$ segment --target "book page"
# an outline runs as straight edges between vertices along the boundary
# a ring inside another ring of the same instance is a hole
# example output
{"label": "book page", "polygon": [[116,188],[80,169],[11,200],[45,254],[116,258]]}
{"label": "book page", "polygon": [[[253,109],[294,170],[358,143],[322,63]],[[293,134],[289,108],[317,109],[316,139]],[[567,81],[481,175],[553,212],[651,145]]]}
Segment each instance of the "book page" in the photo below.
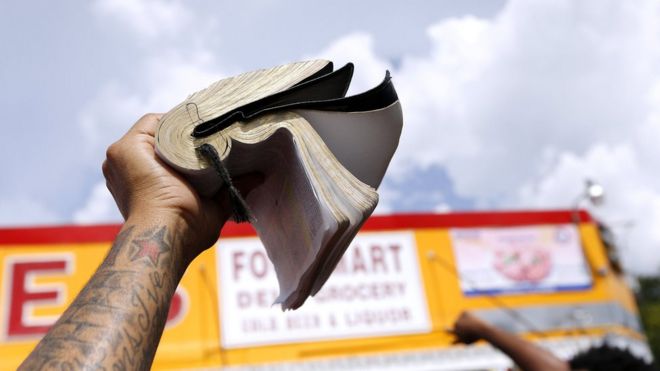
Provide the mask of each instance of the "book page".
{"label": "book page", "polygon": [[378,187],[397,147],[402,129],[402,114],[399,101],[383,109],[364,112],[340,112],[313,110],[295,110],[294,112],[304,117],[319,135],[330,150],[344,167],[358,179],[374,188]]}
{"label": "book page", "polygon": [[[280,295],[275,303],[283,303],[298,289],[304,274],[314,262],[320,249],[334,236],[337,230],[337,222],[325,205],[315,193],[289,130],[279,130],[262,142],[248,145],[235,141],[232,145],[232,150],[227,160],[228,167],[249,167],[249,163],[259,164],[256,169],[265,175],[264,183],[251,192],[246,199],[256,219],[254,226],[266,249],[269,257],[275,268],[280,286]],[[233,165],[237,160],[242,163]],[[260,158],[249,158],[256,156]]]}

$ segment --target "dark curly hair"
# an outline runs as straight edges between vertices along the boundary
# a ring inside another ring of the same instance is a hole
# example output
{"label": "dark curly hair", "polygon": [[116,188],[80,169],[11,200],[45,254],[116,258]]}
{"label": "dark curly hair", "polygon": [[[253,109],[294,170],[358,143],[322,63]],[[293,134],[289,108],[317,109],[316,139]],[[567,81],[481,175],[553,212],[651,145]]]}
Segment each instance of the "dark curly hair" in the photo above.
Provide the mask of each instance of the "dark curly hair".
{"label": "dark curly hair", "polygon": [[624,349],[603,344],[599,346],[590,348],[574,356],[569,362],[570,366],[572,370],[606,371],[630,371],[647,370],[652,371],[657,369],[653,365],[638,357],[631,353],[628,349]]}

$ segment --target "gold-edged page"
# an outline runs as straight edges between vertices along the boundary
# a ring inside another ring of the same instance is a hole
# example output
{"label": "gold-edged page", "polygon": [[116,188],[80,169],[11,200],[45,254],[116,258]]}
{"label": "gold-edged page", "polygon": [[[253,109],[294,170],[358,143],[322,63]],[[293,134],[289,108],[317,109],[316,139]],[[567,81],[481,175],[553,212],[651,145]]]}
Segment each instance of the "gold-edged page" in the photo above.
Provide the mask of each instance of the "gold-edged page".
{"label": "gold-edged page", "polygon": [[305,282],[306,286],[311,284],[311,294],[315,294],[327,279],[357,232],[366,219],[373,211],[377,203],[378,196],[374,189],[356,178],[342,166],[320,137],[308,122],[304,121],[296,121],[297,125],[292,129],[298,137],[306,143],[305,149],[314,162],[313,168],[320,183],[324,185],[332,194],[333,205],[346,221],[345,227],[338,231],[332,244],[324,246],[318,258],[321,262],[311,275],[305,275],[314,282]]}
{"label": "gold-edged page", "polygon": [[319,135],[330,150],[341,164],[359,180],[375,188],[379,186],[391,159],[397,147],[402,129],[402,112],[400,103],[397,101],[389,106],[376,110],[361,112],[345,112],[310,110],[295,110],[294,112],[305,118]]}
{"label": "gold-edged page", "polygon": [[[204,143],[211,143],[222,156],[229,148],[223,148],[224,139],[218,132],[204,138],[196,139],[191,136],[195,126],[249,103],[279,92],[284,91],[327,66],[330,62],[326,60],[313,60],[283,65],[272,68],[253,71],[220,80],[203,89],[188,96],[185,100],[163,115],[156,130],[156,153],[168,164],[192,180],[202,194],[208,195],[219,189],[222,183],[208,168],[208,164],[197,155],[195,148]],[[204,177],[209,177],[209,181],[203,181]]]}
{"label": "gold-edged page", "polygon": [[[231,143],[234,152],[245,143],[260,143],[277,131],[285,131],[291,134],[299,159],[317,197],[334,216],[337,228],[331,233],[327,233],[323,243],[313,247],[317,254],[312,265],[304,264],[306,269],[296,290],[296,295],[284,299],[284,307],[294,306],[302,303],[318,280],[317,276],[328,267],[328,261],[332,267],[341,256],[359,226],[372,211],[377,201],[377,195],[373,189],[356,179],[341,166],[309,124],[301,117],[290,113],[270,115],[244,123],[236,124],[225,133],[232,138]],[[244,170],[235,169],[230,161],[229,166],[234,174]],[[252,148],[253,152],[264,153],[256,148]],[[269,153],[264,156],[270,158],[275,156]],[[245,158],[239,164],[246,164]]]}
{"label": "gold-edged page", "polygon": [[[232,138],[232,151],[226,159],[226,165],[233,173],[237,167],[244,167],[246,163],[255,163],[254,170],[264,173],[265,177],[264,183],[252,191],[246,200],[256,219],[254,225],[275,268],[280,288],[280,294],[276,302],[282,303],[284,309],[298,302],[301,295],[307,297],[309,292],[300,292],[303,276],[316,261],[319,250],[337,235],[338,223],[324,199],[320,197],[306,168],[298,146],[302,142],[294,140],[292,131],[282,128],[276,128],[277,124],[265,122],[260,127],[249,124],[240,127],[242,138]],[[245,137],[250,137],[255,143],[244,143]]]}

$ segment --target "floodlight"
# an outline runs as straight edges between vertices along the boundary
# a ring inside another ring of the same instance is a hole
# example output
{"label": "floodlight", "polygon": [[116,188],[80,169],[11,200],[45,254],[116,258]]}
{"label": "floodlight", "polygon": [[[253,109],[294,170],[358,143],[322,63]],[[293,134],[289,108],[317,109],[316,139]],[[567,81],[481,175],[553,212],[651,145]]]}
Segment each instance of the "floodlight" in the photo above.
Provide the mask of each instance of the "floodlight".
{"label": "floodlight", "polygon": [[604,189],[602,185],[589,179],[585,180],[585,196],[589,199],[591,203],[595,206],[601,205],[604,201]]}

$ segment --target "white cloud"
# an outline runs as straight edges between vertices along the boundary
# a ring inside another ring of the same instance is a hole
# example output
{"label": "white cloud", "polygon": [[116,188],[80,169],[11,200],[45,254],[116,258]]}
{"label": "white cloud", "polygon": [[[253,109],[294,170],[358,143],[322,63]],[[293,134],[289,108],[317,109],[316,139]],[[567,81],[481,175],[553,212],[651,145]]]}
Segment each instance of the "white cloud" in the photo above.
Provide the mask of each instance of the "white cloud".
{"label": "white cloud", "polygon": [[126,27],[136,35],[141,38],[150,40],[166,36],[176,36],[189,24],[192,19],[192,14],[178,0],[99,0],[94,3],[94,9],[99,15],[109,17]]}
{"label": "white cloud", "polygon": [[466,18],[442,22],[430,28],[429,34],[433,42],[431,55],[423,58],[405,58],[402,67],[395,76],[406,114],[406,130],[396,166],[401,169],[412,160],[422,166],[435,163],[446,165],[461,194],[489,201],[506,197],[531,175],[537,175],[550,150],[584,152],[595,142],[614,143],[627,136],[630,125],[643,120],[646,108],[642,100],[649,89],[650,77],[658,76],[647,69],[657,61],[654,47],[643,42],[653,30],[638,26],[648,16],[642,11],[611,1],[608,12],[599,12],[602,2],[573,2],[567,1],[533,2],[513,1],[493,20]]}
{"label": "white cloud", "polygon": [[[106,148],[113,142],[119,139],[135,121],[147,112],[165,112],[183,100],[187,94],[203,88],[223,76],[213,58],[206,53],[198,52],[183,59],[177,52],[161,51],[158,56],[147,58],[143,63],[138,65],[141,79],[128,86],[110,82],[98,90],[98,94],[80,111],[78,124],[85,138],[82,148],[91,161],[100,164],[104,158]],[[73,218],[76,223],[86,223],[120,221],[121,217],[117,211],[113,200],[106,188],[105,183],[101,182],[95,185],[88,199],[83,202],[82,206],[73,213]]]}
{"label": "white cloud", "polygon": [[[660,174],[655,170],[660,158],[660,62],[660,3],[653,2],[543,0],[532,2],[513,0],[493,19],[466,17],[441,21],[428,29],[432,49],[428,55],[404,56],[393,75],[403,105],[405,122],[399,150],[388,174],[395,184],[407,186],[406,179],[415,177],[421,170],[437,165],[446,169],[458,195],[475,200],[478,207],[512,208],[517,207],[568,208],[581,190],[586,175],[603,182],[608,193],[606,206],[595,212],[607,222],[634,221],[635,227],[627,232],[630,251],[623,257],[630,269],[647,272],[660,267],[660,258],[647,258],[660,242],[654,227],[660,223]],[[320,54],[358,61],[356,72],[365,69],[381,71],[389,64],[376,55],[368,36],[357,34],[339,40]],[[415,189],[389,189],[384,197],[419,197]],[[418,203],[420,209],[431,210],[436,202]],[[427,192],[425,197],[430,200],[434,195]]]}
{"label": "white cloud", "polygon": [[13,197],[4,197],[0,199],[0,225],[5,226],[17,226],[41,224],[53,224],[62,222],[62,217],[46,206],[36,201],[35,199],[20,195],[16,195]]}
{"label": "white cloud", "polygon": [[[493,19],[466,17],[440,21],[427,30],[432,47],[427,55],[405,55],[393,62],[376,54],[372,37],[365,33],[348,34],[312,56],[332,59],[339,65],[350,60],[357,64],[352,93],[367,89],[380,81],[386,68],[391,70],[403,106],[405,123],[399,150],[384,181],[378,213],[393,212],[405,197],[421,210],[440,211],[453,208],[442,189],[435,192],[410,187],[406,179],[413,178],[423,169],[440,168],[447,172],[457,196],[475,201],[477,207],[541,207],[545,208],[570,207],[587,175],[604,183],[608,193],[607,204],[597,213],[608,221],[635,220],[635,227],[629,231],[630,253],[623,257],[634,271],[648,271],[659,264],[660,260],[643,259],[660,241],[653,225],[660,223],[660,178],[654,167],[660,160],[660,147],[656,143],[660,133],[660,100],[660,5],[656,2],[542,0],[533,2],[513,0]],[[95,153],[103,153],[104,140],[114,139],[143,112],[165,110],[182,99],[181,93],[192,92],[221,77],[223,69],[212,55],[198,50],[181,54],[168,48],[156,51],[149,49],[145,62],[138,65],[140,79],[131,86],[107,85],[81,114],[81,124]],[[176,2],[152,1],[137,3],[99,0],[97,10],[126,24],[145,38],[165,35],[182,28],[191,13]],[[199,35],[201,46],[209,35]]]}
{"label": "white cloud", "polygon": [[567,208],[582,189],[584,178],[590,176],[602,182],[608,192],[607,203],[596,213],[607,222],[635,221],[635,228],[626,231],[629,244],[624,260],[633,271],[648,272],[660,269],[660,258],[648,259],[660,242],[655,226],[660,222],[660,177],[655,170],[660,154],[656,143],[660,133],[660,57],[660,45],[653,40],[660,34],[660,5],[655,2],[646,2],[633,6],[625,2],[513,1],[493,20],[466,18],[438,23],[428,31],[434,45],[429,57],[406,58],[396,76],[406,115],[406,127],[395,165],[396,173],[409,176],[412,162],[421,167],[438,164],[446,167],[459,194],[476,199],[479,204],[501,208],[514,207]]}
{"label": "white cloud", "polygon": [[354,33],[345,36],[337,40],[323,50],[313,55],[308,56],[302,59],[326,59],[334,62],[336,68],[342,66],[346,63],[351,62],[355,63],[355,69],[353,78],[348,93],[350,95],[362,92],[371,88],[382,81],[385,75],[386,70],[392,70],[392,66],[375,54],[372,35],[364,33]]}
{"label": "white cloud", "polygon": [[111,223],[121,222],[123,219],[116,206],[113,198],[106,186],[104,181],[95,185],[92,190],[91,194],[83,207],[73,213],[73,222],[80,224]]}
{"label": "white cloud", "polygon": [[386,215],[394,213],[395,211],[392,201],[398,197],[398,192],[390,187],[386,185],[381,185],[378,191],[379,196],[379,200],[376,208],[374,211],[374,215]]}
{"label": "white cloud", "polygon": [[619,239],[623,261],[636,272],[651,273],[660,270],[660,261],[654,254],[660,247],[660,233],[657,228],[660,223],[660,193],[657,186],[658,176],[650,173],[643,166],[634,147],[627,145],[608,146],[604,145],[595,145],[582,156],[566,153],[561,155],[555,167],[538,180],[525,185],[519,189],[519,201],[521,206],[551,208],[559,205],[570,207],[569,199],[579,197],[579,192],[583,187],[583,182],[585,178],[597,179],[606,189],[605,200],[602,206],[594,207],[585,202],[580,203],[579,207],[587,207],[598,218],[613,228]]}
{"label": "white cloud", "polygon": [[201,51],[183,59],[178,53],[164,51],[157,57],[146,58],[144,62],[136,66],[139,70],[141,79],[129,85],[121,85],[113,81],[100,88],[98,93],[84,106],[79,115],[78,122],[85,139],[84,144],[86,153],[90,156],[96,157],[99,164],[108,145],[119,139],[133,123],[145,113],[154,112],[165,112],[183,100],[190,93],[201,89],[223,76],[212,57]]}
{"label": "white cloud", "polygon": [[434,206],[433,211],[439,213],[448,213],[452,211],[451,207],[448,203],[444,202],[441,202]]}
{"label": "white cloud", "polygon": [[113,142],[120,138],[127,129],[139,118],[146,108],[144,100],[139,96],[130,93],[124,88],[114,83],[110,83],[100,89],[98,93],[81,111],[78,118],[78,124],[84,137],[83,146],[85,154],[94,158],[95,162],[100,164],[104,158],[106,148]]}

